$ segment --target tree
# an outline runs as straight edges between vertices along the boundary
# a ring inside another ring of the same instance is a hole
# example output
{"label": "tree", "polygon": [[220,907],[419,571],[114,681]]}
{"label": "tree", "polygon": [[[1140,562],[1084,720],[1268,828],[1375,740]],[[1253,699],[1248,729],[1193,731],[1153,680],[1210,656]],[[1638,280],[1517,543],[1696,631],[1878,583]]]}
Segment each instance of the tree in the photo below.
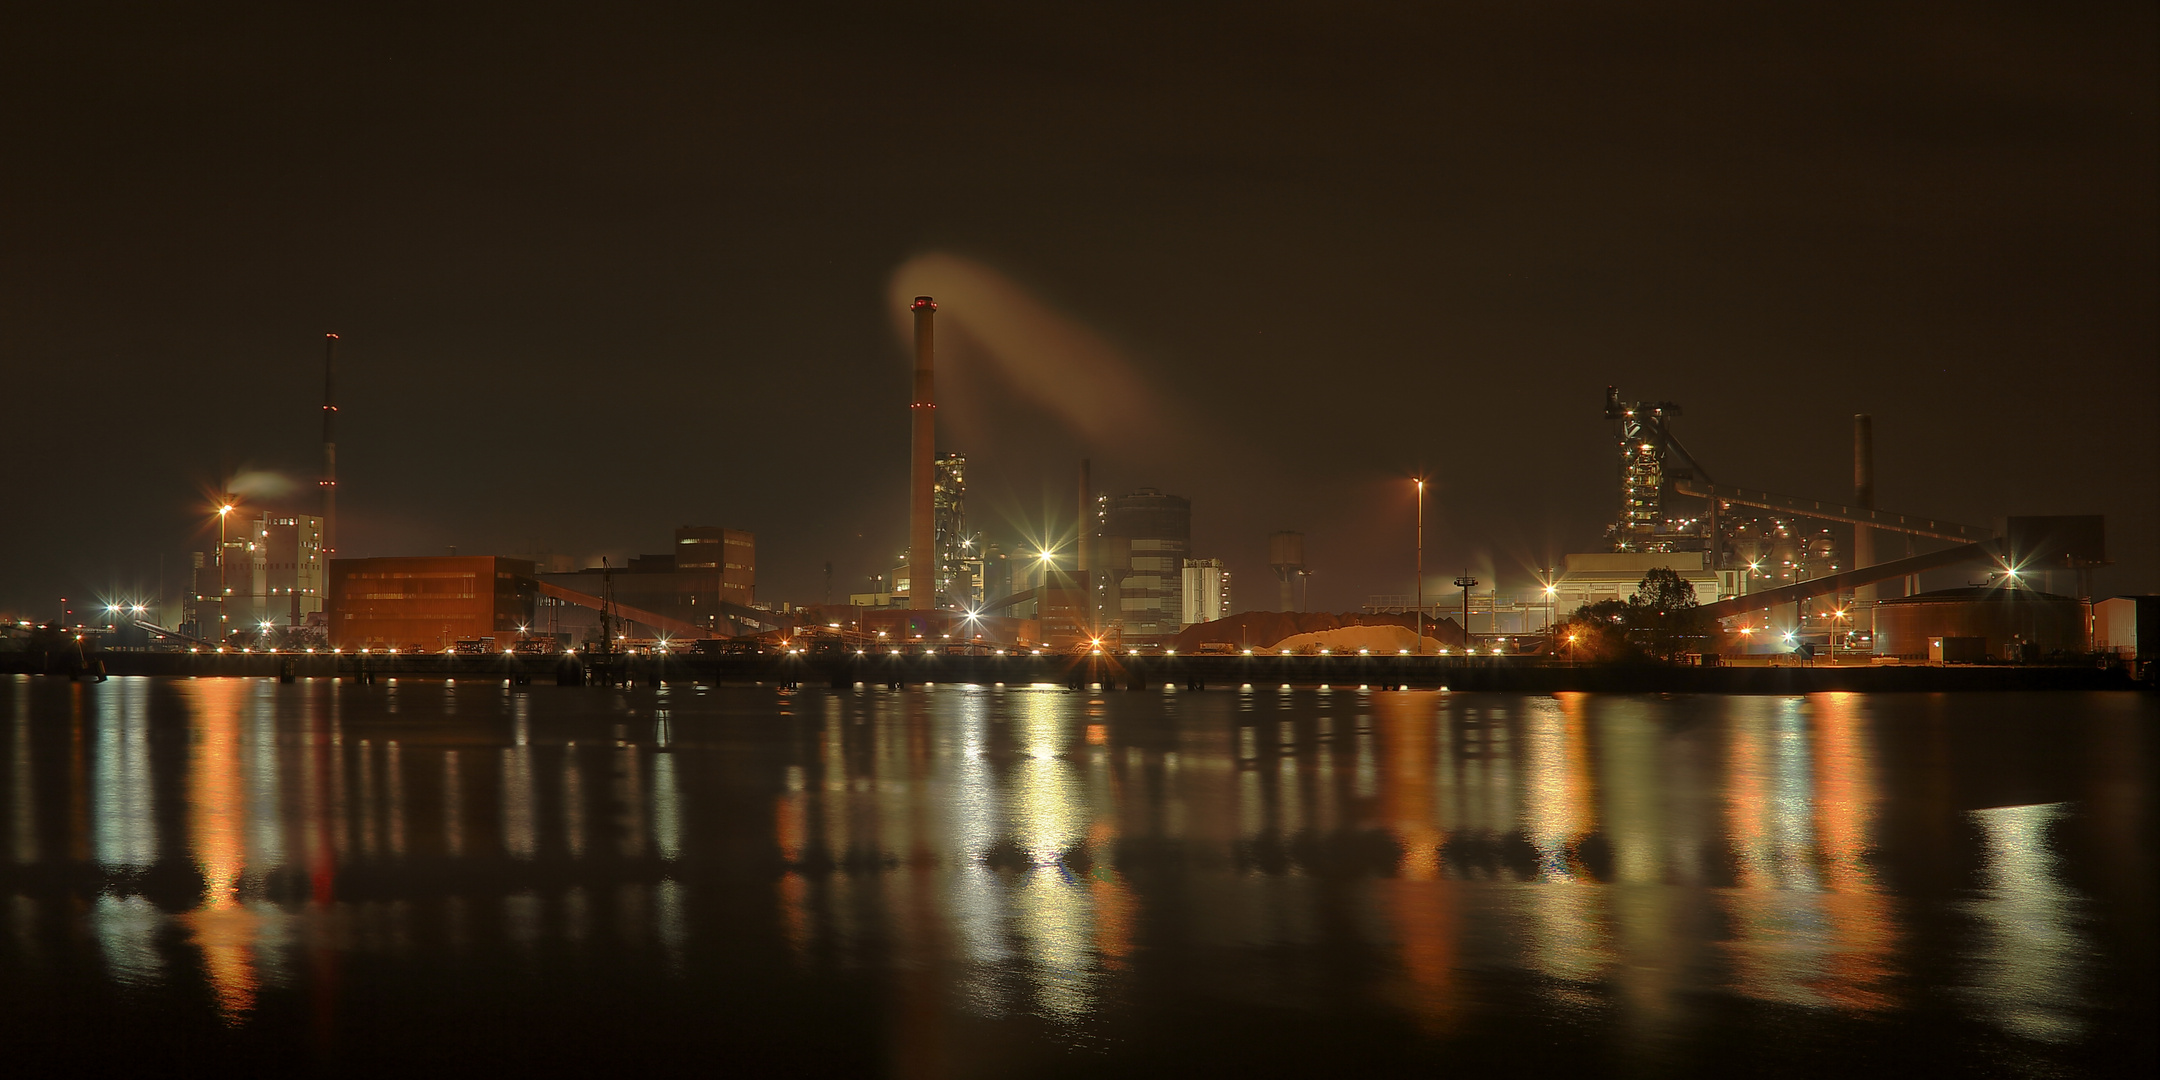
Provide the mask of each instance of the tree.
{"label": "tree", "polygon": [[1628,640],[1630,605],[1617,599],[1582,605],[1557,630],[1556,642],[1564,642],[1570,658],[1594,662],[1621,660],[1639,656],[1639,652]]}
{"label": "tree", "polygon": [[1699,604],[1694,587],[1671,568],[1656,568],[1647,572],[1628,602],[1628,621],[1631,629],[1641,631],[1640,637],[1651,653],[1667,660],[1672,659],[1700,634]]}
{"label": "tree", "polygon": [[1615,661],[1641,658],[1647,653],[1669,661],[1695,643],[1702,621],[1694,587],[1672,569],[1660,568],[1649,571],[1627,601],[1611,600],[1581,606],[1558,630],[1556,641],[1564,648],[1572,647],[1574,656],[1588,661]]}

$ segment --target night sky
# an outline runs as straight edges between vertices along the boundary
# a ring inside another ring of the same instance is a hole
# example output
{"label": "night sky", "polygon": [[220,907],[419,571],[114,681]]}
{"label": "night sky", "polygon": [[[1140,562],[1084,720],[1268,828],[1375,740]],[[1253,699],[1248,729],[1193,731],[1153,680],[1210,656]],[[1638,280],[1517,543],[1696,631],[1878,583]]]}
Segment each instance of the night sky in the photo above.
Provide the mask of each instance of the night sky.
{"label": "night sky", "polygon": [[310,491],[317,476],[322,334],[340,333],[342,555],[663,552],[676,524],[722,524],[758,533],[759,599],[812,602],[862,589],[905,545],[908,364],[902,308],[919,291],[941,300],[941,448],[970,455],[972,524],[1001,542],[1071,534],[1077,459],[1111,492],[1150,486],[1192,497],[1195,556],[1230,559],[1242,607],[1273,607],[1266,534],[1306,531],[1313,607],[1344,610],[1411,587],[1413,473],[1430,475],[1425,563],[1435,584],[1467,567],[1511,590],[1560,552],[1594,550],[1619,498],[1603,387],[1684,406],[1675,430],[1718,481],[1822,498],[1851,496],[1851,414],[1874,415],[1880,506],[1983,525],[2010,514],[2105,513],[2114,565],[2096,580],[2101,594],[2160,591],[2160,164],[2154,5],[1931,5],[1075,5],[764,5],[654,13],[620,5],[216,8],[16,5],[0,24],[0,507],[0,608],[48,618],[60,594],[121,595],[170,577],[215,533],[209,498],[233,471],[280,473]]}

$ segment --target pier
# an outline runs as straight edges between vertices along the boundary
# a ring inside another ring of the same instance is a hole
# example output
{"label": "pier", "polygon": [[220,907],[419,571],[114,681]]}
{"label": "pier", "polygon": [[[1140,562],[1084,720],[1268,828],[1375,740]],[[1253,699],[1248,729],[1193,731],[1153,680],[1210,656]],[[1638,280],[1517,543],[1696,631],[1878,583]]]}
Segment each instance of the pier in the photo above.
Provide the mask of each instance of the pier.
{"label": "pier", "polygon": [[[768,685],[786,688],[878,688],[896,690],[941,684],[1063,687],[1070,690],[1201,692],[1264,688],[1401,689],[1557,693],[1561,692],[1785,694],[1833,691],[2126,690],[2141,686],[2121,669],[2072,665],[1818,665],[1685,667],[1659,664],[1573,665],[1533,657],[1310,655],[955,655],[936,652],[724,655],[618,654],[611,657],[426,654],[192,653],[108,651],[97,655],[109,676],[232,677],[374,681],[393,678],[499,680],[509,684],[572,688],[615,685]],[[40,674],[18,663],[4,673]]]}

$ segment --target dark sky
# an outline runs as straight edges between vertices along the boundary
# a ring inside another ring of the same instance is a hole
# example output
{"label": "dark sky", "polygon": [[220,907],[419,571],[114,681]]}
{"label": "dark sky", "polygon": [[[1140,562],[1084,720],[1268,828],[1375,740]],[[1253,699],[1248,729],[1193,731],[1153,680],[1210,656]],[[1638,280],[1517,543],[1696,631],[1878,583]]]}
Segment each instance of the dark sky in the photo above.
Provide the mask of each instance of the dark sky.
{"label": "dark sky", "polygon": [[[673,525],[713,522],[757,531],[761,599],[818,601],[829,559],[838,594],[857,588],[904,544],[908,361],[892,299],[940,282],[894,279],[900,267],[966,262],[1001,276],[1105,349],[1109,403],[1061,408],[1022,393],[1013,373],[1064,355],[1052,339],[991,364],[970,353],[952,302],[944,446],[971,454],[974,522],[997,539],[1071,527],[1074,465],[1085,453],[1106,490],[1154,486],[1193,498],[1195,553],[1231,559],[1243,606],[1268,606],[1266,534],[1307,532],[1314,608],[1345,609],[1411,585],[1411,473],[1431,474],[1426,563],[1435,580],[1468,565],[1513,587],[1550,554],[1592,549],[1618,497],[1602,388],[1684,405],[1678,431],[1718,480],[1812,496],[1848,496],[1852,413],[1874,414],[1881,506],[1981,524],[2015,513],[2106,513],[2112,557],[2101,592],[2160,591],[2160,247],[2153,4],[1627,5],[884,5],[852,10],[780,4],[656,14],[625,5],[215,8],[16,5],[0,24],[0,486],[0,605],[40,615],[64,592],[126,590],[197,548],[220,473],[245,467],[316,479],[321,334],[341,333],[344,554],[664,551]],[[1082,414],[1124,401],[1148,430]]]}

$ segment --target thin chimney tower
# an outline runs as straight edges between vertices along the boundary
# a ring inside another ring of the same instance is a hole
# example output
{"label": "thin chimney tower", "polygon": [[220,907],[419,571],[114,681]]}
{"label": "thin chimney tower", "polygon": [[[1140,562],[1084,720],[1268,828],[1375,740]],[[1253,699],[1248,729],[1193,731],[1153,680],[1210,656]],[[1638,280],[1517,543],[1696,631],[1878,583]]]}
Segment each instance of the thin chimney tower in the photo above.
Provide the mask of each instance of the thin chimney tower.
{"label": "thin chimney tower", "polygon": [[[1871,414],[1857,414],[1854,418],[1854,474],[1855,502],[1859,508],[1870,510],[1875,509],[1875,486]],[[1874,530],[1863,524],[1855,526],[1852,569],[1863,569],[1876,563]],[[1870,584],[1855,588],[1855,601],[1860,606],[1871,607],[1878,598],[1877,586]],[[1871,617],[1873,612],[1863,612],[1862,616]]]}
{"label": "thin chimney tower", "polygon": [[918,610],[935,608],[937,602],[934,503],[935,470],[934,333],[933,323],[936,304],[931,296],[917,296],[910,308],[914,315],[915,357],[911,419],[912,428],[909,569],[909,608]]}
{"label": "thin chimney tower", "polygon": [[1089,544],[1091,519],[1093,515],[1092,500],[1091,461],[1083,457],[1079,463],[1077,505],[1076,570],[1084,574],[1091,569]]}
{"label": "thin chimney tower", "polygon": [[327,581],[327,561],[335,555],[337,534],[335,422],[336,412],[334,374],[334,349],[340,335],[329,333],[325,335],[325,384],[323,410],[323,438],[324,472],[320,485],[323,492],[323,512],[324,524],[321,544],[324,563],[323,580]]}
{"label": "thin chimney tower", "polygon": [[1080,462],[1078,475],[1076,553],[1074,582],[1081,595],[1083,628],[1092,638],[1100,624],[1097,594],[1091,579],[1091,526],[1093,521],[1091,461],[1084,457]]}

